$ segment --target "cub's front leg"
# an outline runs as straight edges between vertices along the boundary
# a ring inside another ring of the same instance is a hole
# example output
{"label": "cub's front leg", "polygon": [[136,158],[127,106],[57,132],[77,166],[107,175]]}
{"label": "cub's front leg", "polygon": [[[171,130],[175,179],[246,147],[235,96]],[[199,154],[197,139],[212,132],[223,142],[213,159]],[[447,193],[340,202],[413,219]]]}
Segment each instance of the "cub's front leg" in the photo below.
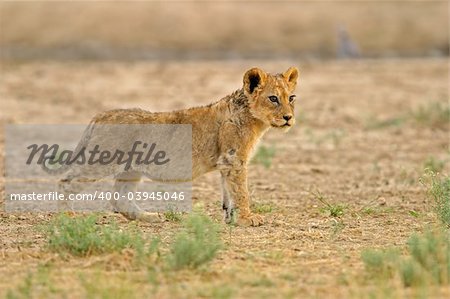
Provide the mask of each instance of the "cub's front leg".
{"label": "cub's front leg", "polygon": [[[247,185],[247,164],[245,160],[240,158],[238,154],[234,149],[230,149],[220,157],[218,165],[221,170],[222,180],[224,191],[228,201],[225,208],[225,204],[223,209],[227,208],[226,213],[230,213],[232,208],[236,207],[238,210],[238,215],[237,224],[244,226],[258,226],[263,224],[264,220],[260,215],[252,214],[250,208],[249,195]],[[226,222],[229,222],[231,219],[226,215]]]}
{"label": "cub's front leg", "polygon": [[228,171],[221,171],[221,177],[222,197],[222,206],[224,213],[224,218],[226,223],[229,224],[232,222],[234,214],[235,209],[234,208],[233,203],[230,197],[231,197],[227,187],[227,184],[226,179]]}

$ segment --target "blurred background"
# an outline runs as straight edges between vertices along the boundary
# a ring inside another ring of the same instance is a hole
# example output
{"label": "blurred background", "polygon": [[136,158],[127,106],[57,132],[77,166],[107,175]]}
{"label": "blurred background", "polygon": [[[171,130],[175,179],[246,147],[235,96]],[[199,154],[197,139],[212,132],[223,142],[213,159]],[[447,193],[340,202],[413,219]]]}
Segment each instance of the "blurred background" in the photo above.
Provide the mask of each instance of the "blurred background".
{"label": "blurred background", "polygon": [[448,29],[448,5],[446,1],[423,1],[417,2],[399,1],[279,2],[240,1],[212,2],[152,2],[92,1],[56,3],[58,2],[0,2],[0,22],[1,27],[0,46],[2,58],[13,59],[231,59],[241,58],[264,59],[374,57],[390,57],[447,56],[449,52]]}

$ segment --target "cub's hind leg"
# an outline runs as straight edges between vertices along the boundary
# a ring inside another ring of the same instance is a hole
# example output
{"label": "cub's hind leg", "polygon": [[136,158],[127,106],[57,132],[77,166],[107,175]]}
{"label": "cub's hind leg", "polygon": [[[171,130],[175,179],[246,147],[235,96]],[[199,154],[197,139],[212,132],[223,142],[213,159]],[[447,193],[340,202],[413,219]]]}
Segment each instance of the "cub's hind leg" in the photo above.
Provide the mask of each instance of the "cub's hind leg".
{"label": "cub's hind leg", "polygon": [[128,193],[133,193],[137,191],[137,187],[142,177],[141,173],[132,171],[134,172],[124,172],[119,174],[115,176],[114,192],[119,194],[118,199],[112,200],[111,202],[113,206],[115,211],[121,213],[125,217],[130,220],[136,220],[143,211],[138,207],[134,201],[128,200]]}
{"label": "cub's hind leg", "polygon": [[[128,193],[135,193],[140,182],[142,177],[142,173],[135,171],[131,171],[129,172],[123,172],[115,176],[114,191],[120,194],[119,195],[118,200],[112,200],[111,202],[116,212],[120,213],[125,217],[130,220],[140,220],[150,222],[158,222],[162,220],[157,213],[150,213],[145,211],[138,206],[134,200],[129,200]],[[133,196],[129,198],[137,198]]]}
{"label": "cub's hind leg", "polygon": [[76,210],[89,210],[89,201],[76,200],[78,194],[84,190],[85,190],[88,184],[97,181],[84,175],[83,175],[78,171],[74,170],[70,170],[63,179],[59,180],[58,184],[57,189],[59,193],[64,195],[64,200],[58,200],[57,207],[59,212],[66,211],[72,212]]}

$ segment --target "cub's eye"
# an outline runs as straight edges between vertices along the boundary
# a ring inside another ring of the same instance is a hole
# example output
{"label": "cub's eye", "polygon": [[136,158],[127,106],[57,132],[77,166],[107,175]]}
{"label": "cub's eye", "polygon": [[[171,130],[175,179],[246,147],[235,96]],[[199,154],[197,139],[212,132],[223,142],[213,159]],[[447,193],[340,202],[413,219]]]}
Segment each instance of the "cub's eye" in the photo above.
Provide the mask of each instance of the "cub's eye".
{"label": "cub's eye", "polygon": [[278,98],[277,96],[270,96],[268,97],[271,102],[274,103],[279,103]]}
{"label": "cub's eye", "polygon": [[295,101],[296,95],[291,95],[289,98],[289,102],[291,103]]}

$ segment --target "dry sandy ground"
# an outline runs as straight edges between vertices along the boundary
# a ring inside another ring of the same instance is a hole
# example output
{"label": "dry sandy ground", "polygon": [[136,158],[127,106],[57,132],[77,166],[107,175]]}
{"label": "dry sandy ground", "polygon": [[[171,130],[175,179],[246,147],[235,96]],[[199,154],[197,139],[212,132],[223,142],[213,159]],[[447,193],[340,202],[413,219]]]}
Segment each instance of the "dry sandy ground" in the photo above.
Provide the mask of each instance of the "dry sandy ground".
{"label": "dry sandy ground", "polygon": [[[449,124],[418,123],[410,113],[435,101],[448,106],[448,60],[399,60],[324,62],[282,61],[98,63],[70,62],[66,63],[40,62],[23,64],[3,63],[0,76],[1,124],[22,123],[87,123],[95,113],[112,108],[139,107],[153,111],[169,110],[204,104],[214,101],[240,87],[242,75],[247,68],[257,65],[271,72],[284,71],[289,65],[298,65],[301,71],[297,107],[298,125],[287,133],[271,131],[263,138],[262,144],[276,147],[276,153],[270,170],[256,163],[250,166],[250,187],[254,201],[273,205],[273,210],[266,214],[267,224],[257,228],[232,227],[224,229],[223,238],[226,247],[206,269],[157,276],[159,287],[155,289],[144,272],[131,267],[126,254],[95,257],[63,259],[45,250],[45,239],[37,227],[48,222],[52,215],[40,214],[11,215],[0,211],[0,298],[11,288],[15,288],[29,272],[35,272],[40,264],[48,264],[54,292],[49,296],[73,298],[87,296],[79,278],[80,272],[95,280],[96,287],[112,289],[114,295],[126,294],[126,288],[136,297],[147,297],[152,294],[159,298],[232,297],[247,298],[288,298],[363,297],[370,293],[370,283],[364,282],[360,253],[364,248],[397,246],[403,248],[408,237],[434,221],[424,187],[419,181],[424,169],[424,161],[431,156],[439,160],[449,160]],[[212,172],[194,183],[194,202],[203,205],[210,216],[219,221],[222,217],[218,175]],[[164,243],[178,230],[179,223],[166,222],[161,224],[137,223],[147,236],[160,236]],[[323,204],[313,195],[318,189],[331,204],[345,204],[344,216],[335,218],[322,211]],[[116,215],[106,215],[105,222],[115,218],[124,226],[125,221]],[[404,119],[393,125],[384,125],[379,121]],[[448,173],[448,162],[443,171]],[[2,198],[4,189],[2,177]]]}

